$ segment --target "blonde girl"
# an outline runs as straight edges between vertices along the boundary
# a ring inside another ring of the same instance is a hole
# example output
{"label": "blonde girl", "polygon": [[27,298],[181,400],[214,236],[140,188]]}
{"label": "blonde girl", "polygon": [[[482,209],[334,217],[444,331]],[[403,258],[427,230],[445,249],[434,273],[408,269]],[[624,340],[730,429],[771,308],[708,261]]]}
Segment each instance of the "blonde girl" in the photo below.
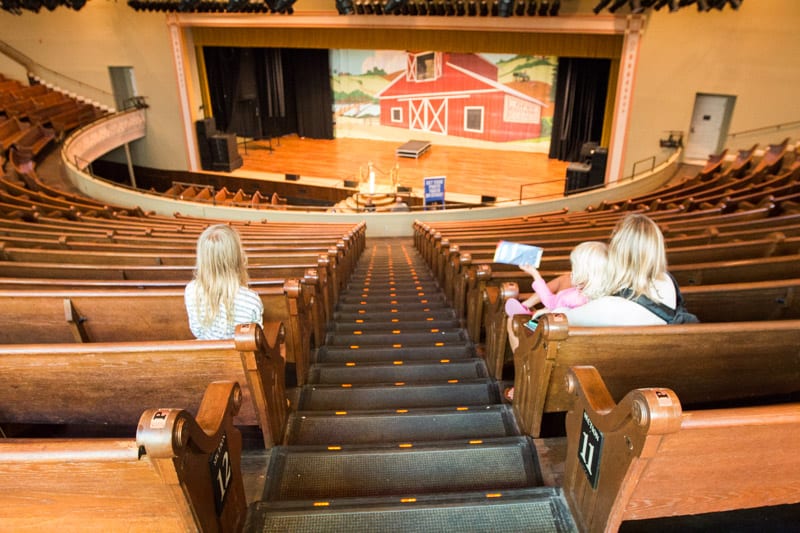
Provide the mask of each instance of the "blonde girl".
{"label": "blonde girl", "polygon": [[249,281],[246,257],[242,249],[240,239],[236,230],[224,223],[208,227],[198,238],[196,263],[193,280],[186,286],[184,294],[190,329],[196,338],[205,340],[233,338],[236,325],[251,322],[262,323],[263,315],[263,305],[258,294],[247,287]]}

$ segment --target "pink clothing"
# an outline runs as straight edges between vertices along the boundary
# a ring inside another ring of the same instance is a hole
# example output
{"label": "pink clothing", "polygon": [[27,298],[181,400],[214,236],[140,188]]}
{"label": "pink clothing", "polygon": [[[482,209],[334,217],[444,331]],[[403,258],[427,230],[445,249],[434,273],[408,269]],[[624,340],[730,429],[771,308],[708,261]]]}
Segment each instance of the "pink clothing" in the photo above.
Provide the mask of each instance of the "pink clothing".
{"label": "pink clothing", "polygon": [[561,290],[555,296],[551,291],[544,280],[540,279],[533,282],[532,287],[534,291],[538,294],[544,307],[551,310],[561,308],[573,308],[578,307],[587,303],[589,299],[577,288],[573,287]]}

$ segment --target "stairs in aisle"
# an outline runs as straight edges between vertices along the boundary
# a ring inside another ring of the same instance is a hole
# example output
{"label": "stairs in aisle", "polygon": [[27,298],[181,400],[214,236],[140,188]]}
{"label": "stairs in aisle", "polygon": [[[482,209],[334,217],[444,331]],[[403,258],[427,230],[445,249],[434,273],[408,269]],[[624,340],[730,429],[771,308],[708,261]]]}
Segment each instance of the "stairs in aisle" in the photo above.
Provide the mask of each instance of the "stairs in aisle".
{"label": "stairs in aisle", "polygon": [[346,289],[342,291],[325,344],[318,349],[307,384],[300,388],[286,427],[284,444],[272,450],[263,497],[249,508],[245,531],[571,531],[576,530],[560,488],[542,486],[541,473],[532,441],[520,434],[510,406],[501,402],[501,393],[442,294],[422,259],[417,255],[409,238],[368,241],[367,248]]}

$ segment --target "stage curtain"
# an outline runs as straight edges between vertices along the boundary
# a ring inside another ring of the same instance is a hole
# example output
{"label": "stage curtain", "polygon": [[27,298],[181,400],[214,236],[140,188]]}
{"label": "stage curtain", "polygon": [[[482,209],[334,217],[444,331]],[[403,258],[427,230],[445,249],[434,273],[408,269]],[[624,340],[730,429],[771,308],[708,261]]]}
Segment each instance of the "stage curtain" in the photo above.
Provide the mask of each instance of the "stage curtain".
{"label": "stage curtain", "polygon": [[603,125],[609,77],[610,60],[604,59],[569,58],[561,57],[558,63],[556,95],[549,157],[565,161],[578,161],[581,147],[586,142],[593,141],[599,143],[603,135]]}
{"label": "stage curtain", "polygon": [[285,51],[291,68],[296,105],[297,129],[297,134],[302,137],[317,139],[334,139],[333,122],[333,99],[330,75],[329,51],[316,49],[290,49]]}
{"label": "stage curtain", "polygon": [[333,139],[332,98],[327,50],[217,47],[204,47],[204,56],[213,113],[219,130],[257,139],[275,137],[295,133],[302,137]]}
{"label": "stage curtain", "polygon": [[214,118],[217,129],[221,131],[227,131],[231,121],[235,99],[233,97],[236,93],[236,88],[239,76],[239,49],[226,47],[203,47],[203,54],[207,76],[207,83],[211,104],[211,114]]}

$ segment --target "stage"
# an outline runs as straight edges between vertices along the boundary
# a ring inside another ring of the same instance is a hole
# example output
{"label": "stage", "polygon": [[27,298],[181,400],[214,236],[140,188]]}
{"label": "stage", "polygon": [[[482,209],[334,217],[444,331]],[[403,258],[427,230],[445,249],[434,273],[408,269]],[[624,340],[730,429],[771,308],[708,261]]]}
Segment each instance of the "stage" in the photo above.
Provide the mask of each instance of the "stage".
{"label": "stage", "polygon": [[366,175],[369,162],[373,164],[378,185],[392,186],[392,174],[396,172],[399,186],[412,188],[415,195],[421,195],[424,177],[446,176],[446,195],[454,194],[480,202],[481,197],[495,197],[498,201],[519,199],[521,186],[524,198],[544,200],[563,196],[567,162],[550,160],[546,154],[515,150],[498,150],[483,148],[473,143],[468,146],[450,146],[433,141],[417,158],[397,155],[398,142],[347,138],[328,140],[307,139],[290,135],[272,139],[271,148],[269,140],[251,141],[239,146],[239,152],[243,159],[243,165],[232,174],[256,178],[262,173],[284,176],[291,173],[300,176],[299,183],[308,182],[333,186],[344,186],[345,181],[361,182],[361,175]]}

